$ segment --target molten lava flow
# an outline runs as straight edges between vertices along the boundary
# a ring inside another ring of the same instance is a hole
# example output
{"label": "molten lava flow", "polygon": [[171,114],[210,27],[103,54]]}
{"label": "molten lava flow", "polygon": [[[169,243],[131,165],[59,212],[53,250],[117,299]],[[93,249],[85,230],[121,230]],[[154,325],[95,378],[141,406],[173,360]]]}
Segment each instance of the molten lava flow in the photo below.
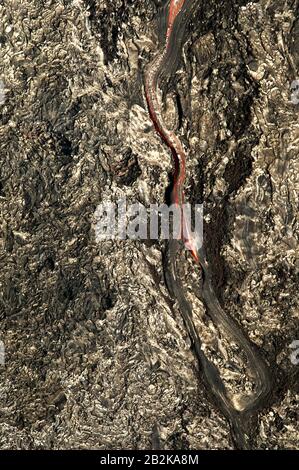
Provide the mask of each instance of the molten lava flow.
{"label": "molten lava flow", "polygon": [[185,0],[171,0],[170,3],[168,19],[167,31],[166,36],[166,46],[168,47],[169,38],[170,38],[175,20],[177,16],[180,12],[185,2]]}
{"label": "molten lava flow", "polygon": [[186,0],[171,0],[170,3],[167,24],[167,28],[165,45],[163,51],[156,56],[145,74],[145,93],[151,119],[157,132],[165,143],[166,143],[172,152],[174,166],[172,199],[172,203],[180,207],[181,213],[181,237],[186,247],[191,253],[195,261],[199,262],[197,251],[196,242],[192,237],[188,225],[186,221],[183,207],[184,201],[184,192],[183,188],[185,179],[185,170],[186,154],[181,142],[175,133],[167,128],[162,118],[161,105],[158,96],[158,81],[160,73],[165,66],[167,52],[171,52],[171,48],[174,47],[173,54],[177,53],[175,45],[175,38],[173,39],[173,28],[176,20]]}

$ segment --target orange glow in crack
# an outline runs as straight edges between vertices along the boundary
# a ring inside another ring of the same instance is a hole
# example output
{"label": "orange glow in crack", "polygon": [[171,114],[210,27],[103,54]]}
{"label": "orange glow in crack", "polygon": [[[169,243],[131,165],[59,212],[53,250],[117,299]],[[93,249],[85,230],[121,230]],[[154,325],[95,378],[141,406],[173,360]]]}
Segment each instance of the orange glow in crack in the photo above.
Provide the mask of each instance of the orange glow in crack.
{"label": "orange glow in crack", "polygon": [[166,43],[168,47],[168,42],[171,35],[174,23],[177,16],[180,12],[185,2],[185,0],[171,0],[170,3],[168,19],[168,23],[166,37]]}
{"label": "orange glow in crack", "polygon": [[166,54],[171,46],[173,28],[176,20],[183,7],[185,0],[170,0],[167,24],[166,38],[164,50],[158,54],[150,65],[145,75],[145,94],[151,119],[157,132],[172,152],[174,166],[173,183],[173,188],[171,197],[172,203],[176,204],[181,209],[181,237],[186,247],[191,253],[196,263],[200,262],[197,252],[196,242],[191,235],[189,228],[186,222],[183,208],[184,200],[184,192],[183,188],[185,179],[186,153],[180,140],[174,132],[168,129],[163,120],[160,101],[158,97],[158,81],[159,75],[164,65]]}

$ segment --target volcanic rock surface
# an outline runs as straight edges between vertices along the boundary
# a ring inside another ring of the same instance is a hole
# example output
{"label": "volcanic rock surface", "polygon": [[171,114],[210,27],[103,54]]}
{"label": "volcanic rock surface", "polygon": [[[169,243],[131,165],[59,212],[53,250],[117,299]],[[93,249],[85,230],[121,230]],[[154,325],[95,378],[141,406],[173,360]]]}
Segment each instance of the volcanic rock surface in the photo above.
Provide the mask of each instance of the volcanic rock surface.
{"label": "volcanic rock surface", "polygon": [[[179,308],[166,287],[163,270],[164,240],[111,240],[96,242],[95,212],[99,203],[126,198],[128,203],[164,203],[172,172],[171,153],[152,127],[144,94],[143,73],[161,45],[163,26],[158,20],[163,1],[137,0],[75,0],[71,1],[5,0],[0,3],[0,201],[1,224],[0,241],[0,339],[5,349],[5,364],[0,365],[0,447],[18,449],[233,449],[229,426],[204,389]],[[228,1],[211,0],[200,5],[186,27],[185,42],[173,74],[167,78],[163,92],[164,121],[177,132],[187,151],[186,201],[204,204],[204,242],[213,274],[213,287],[224,310],[237,320],[267,362],[275,382],[267,406],[259,413],[252,438],[252,449],[298,449],[298,365],[290,359],[290,344],[298,339],[298,192],[299,98],[292,88],[299,75],[299,35],[298,2],[290,0]],[[253,385],[244,380],[239,351],[210,323],[200,296],[200,271],[185,253],[181,274],[206,351],[218,366],[232,393]]]}

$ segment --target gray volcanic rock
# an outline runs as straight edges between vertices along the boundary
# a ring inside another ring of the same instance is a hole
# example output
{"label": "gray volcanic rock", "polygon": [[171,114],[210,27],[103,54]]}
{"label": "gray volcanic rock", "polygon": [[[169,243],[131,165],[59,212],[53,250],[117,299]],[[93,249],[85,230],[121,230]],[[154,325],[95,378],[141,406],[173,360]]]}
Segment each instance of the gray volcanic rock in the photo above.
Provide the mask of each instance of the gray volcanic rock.
{"label": "gray volcanic rock", "polygon": [[[101,203],[126,198],[128,203],[164,203],[172,170],[171,153],[155,131],[148,112],[143,85],[144,71],[162,44],[165,25],[159,16],[164,0],[93,0],[53,1],[11,0],[0,3],[0,211],[1,215],[0,272],[0,345],[5,348],[5,364],[0,364],[0,449],[153,449],[234,449],[228,424],[204,388],[178,304],[167,289],[163,271],[164,241],[116,240],[96,241],[96,208]],[[298,78],[299,52],[298,0],[201,2],[186,26],[184,46],[171,75],[165,77],[163,92],[163,112],[165,123],[176,131],[187,150],[186,200],[204,205],[204,243],[210,263],[214,290],[222,306],[241,326],[268,363],[274,383],[270,399],[252,426],[252,449],[298,449],[298,381],[299,361],[289,345],[299,339],[298,316],[298,188],[299,100],[294,83]],[[241,351],[211,323],[201,298],[201,273],[187,253],[181,255],[180,273],[204,348],[219,369],[230,393],[237,395],[255,388],[246,375]]]}

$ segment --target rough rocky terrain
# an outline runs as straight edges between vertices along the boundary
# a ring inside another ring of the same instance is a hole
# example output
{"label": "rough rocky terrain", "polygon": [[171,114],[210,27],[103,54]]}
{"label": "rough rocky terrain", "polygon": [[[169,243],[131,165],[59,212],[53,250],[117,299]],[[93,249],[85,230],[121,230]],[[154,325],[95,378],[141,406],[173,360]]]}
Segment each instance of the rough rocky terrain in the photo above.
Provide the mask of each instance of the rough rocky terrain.
{"label": "rough rocky terrain", "polygon": [[[115,201],[125,196],[128,202],[164,203],[172,169],[170,153],[152,127],[145,101],[143,83],[144,70],[159,47],[159,10],[163,0],[76,0],[72,1],[4,0],[0,2],[0,77],[4,92],[0,96],[0,338],[5,348],[5,364],[0,366],[0,449],[133,449],[233,449],[228,423],[211,403],[201,383],[181,314],[165,285],[162,260],[165,247],[164,241],[112,240],[96,243],[94,211],[102,201]],[[175,127],[188,150],[186,198],[193,203],[203,203],[205,216],[204,241],[212,267],[214,288],[224,310],[230,313],[258,346],[271,369],[275,383],[268,405],[259,415],[253,439],[253,449],[298,449],[298,366],[290,360],[290,343],[299,339],[298,316],[298,188],[299,100],[291,85],[299,77],[299,3],[291,0],[211,1],[202,4],[187,26],[187,36],[176,71],[167,81],[164,102],[165,118],[171,127]],[[212,356],[219,349],[224,356],[215,359],[234,390],[243,382],[228,366],[235,360],[227,338],[221,337],[205,315],[199,288],[200,273],[186,254],[181,274],[194,307],[196,323]]]}

